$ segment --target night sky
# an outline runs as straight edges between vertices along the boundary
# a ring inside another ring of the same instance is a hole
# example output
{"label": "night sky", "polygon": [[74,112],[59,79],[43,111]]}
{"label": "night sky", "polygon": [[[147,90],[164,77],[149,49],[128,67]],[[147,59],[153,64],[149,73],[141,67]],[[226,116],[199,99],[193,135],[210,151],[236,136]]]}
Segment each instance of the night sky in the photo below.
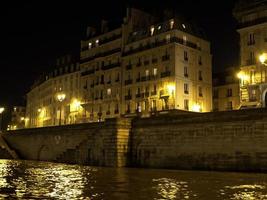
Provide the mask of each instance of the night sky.
{"label": "night sky", "polygon": [[199,1],[193,0],[173,0],[133,1],[99,0],[92,4],[93,0],[81,1],[73,1],[69,2],[65,1],[56,2],[39,0],[41,1],[22,1],[18,4],[11,1],[6,1],[5,5],[1,5],[0,19],[1,29],[0,37],[1,43],[0,76],[0,105],[9,106],[25,104],[25,96],[34,80],[42,71],[51,68],[57,57],[69,53],[79,54],[80,40],[85,34],[86,26],[98,24],[101,19],[111,19],[116,22],[120,20],[125,14],[125,9],[128,4],[152,12],[156,12],[164,8],[173,8],[179,13],[183,15],[189,20],[194,20],[198,25],[204,29],[212,45],[213,63],[213,71],[218,72],[229,66],[238,65],[238,35],[235,30],[236,26],[236,22],[232,15],[232,11],[235,0],[214,1],[206,0]]}

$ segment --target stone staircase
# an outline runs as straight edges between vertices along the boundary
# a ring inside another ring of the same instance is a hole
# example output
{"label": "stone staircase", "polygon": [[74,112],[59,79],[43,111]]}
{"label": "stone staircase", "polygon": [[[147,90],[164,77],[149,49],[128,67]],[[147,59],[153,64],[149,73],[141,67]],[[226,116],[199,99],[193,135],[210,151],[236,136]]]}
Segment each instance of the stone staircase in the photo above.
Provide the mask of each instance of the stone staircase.
{"label": "stone staircase", "polygon": [[[90,150],[89,146],[89,137],[92,137],[91,133],[90,136],[88,136],[84,139],[77,145],[72,148],[69,148],[61,154],[55,159],[55,162],[65,163],[72,164],[89,164],[89,159],[90,155],[89,154]],[[98,130],[94,130],[93,134],[96,134],[94,133]]]}

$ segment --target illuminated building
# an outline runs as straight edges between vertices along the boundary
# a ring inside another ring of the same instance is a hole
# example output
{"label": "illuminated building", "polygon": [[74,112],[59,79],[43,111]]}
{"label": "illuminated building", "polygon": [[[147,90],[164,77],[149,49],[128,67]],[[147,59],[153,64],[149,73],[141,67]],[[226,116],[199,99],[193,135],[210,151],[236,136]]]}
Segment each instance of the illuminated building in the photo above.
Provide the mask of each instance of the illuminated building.
{"label": "illuminated building", "polygon": [[239,109],[240,105],[240,100],[239,91],[240,93],[239,84],[239,80],[237,76],[236,75],[239,70],[238,68],[228,68],[222,73],[217,73],[213,75],[213,111],[218,111],[235,110]]}
{"label": "illuminated building", "polygon": [[10,130],[12,130],[21,129],[25,127],[25,107],[21,106],[15,106],[11,112],[11,121],[8,125],[7,129]]}
{"label": "illuminated building", "polygon": [[[58,59],[55,69],[44,75],[39,78],[35,83],[30,90],[27,95],[26,119],[25,123],[27,128],[31,127],[54,126],[60,124],[59,119],[61,119],[61,124],[66,124],[77,123],[81,118],[82,112],[82,108],[79,106],[77,106],[77,102],[81,101],[80,90],[80,68],[79,63],[74,61],[70,56],[65,56]],[[64,93],[65,97],[64,101],[60,102],[58,101],[57,96],[60,93]]]}
{"label": "illuminated building", "polygon": [[108,30],[106,21],[102,21],[101,32],[97,33],[96,29],[89,27],[87,30],[87,38],[81,41],[81,54],[80,58],[81,66],[81,76],[83,100],[82,106],[85,110],[85,121],[100,121],[106,118],[118,117],[122,115],[137,115],[149,116],[157,111],[176,109],[201,112],[209,112],[212,108],[212,82],[211,77],[212,69],[211,64],[210,43],[206,40],[204,35],[198,28],[175,16],[162,18],[158,20],[150,15],[139,10],[133,9],[128,9],[127,14],[121,26],[110,31]]}
{"label": "illuminated building", "polygon": [[254,107],[266,107],[267,99],[267,67],[265,62],[266,58],[267,48],[267,0],[257,0],[255,1],[243,2],[241,1],[237,4],[234,10],[234,14],[239,23],[238,31],[240,35],[240,72],[237,74],[240,80],[240,109]]}

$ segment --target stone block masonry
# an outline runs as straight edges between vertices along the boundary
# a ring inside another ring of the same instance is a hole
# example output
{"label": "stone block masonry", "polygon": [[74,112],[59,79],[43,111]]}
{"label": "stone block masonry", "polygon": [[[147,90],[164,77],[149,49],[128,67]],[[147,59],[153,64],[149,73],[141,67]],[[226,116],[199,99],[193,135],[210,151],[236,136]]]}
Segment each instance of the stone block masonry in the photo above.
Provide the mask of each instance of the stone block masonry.
{"label": "stone block masonry", "polygon": [[255,110],[245,110],[224,112],[220,112],[197,114],[189,114],[185,115],[169,114],[141,120],[137,119],[133,121],[132,135],[132,162],[133,166],[160,168],[191,169],[216,170],[247,171],[267,171],[267,109],[257,109]]}
{"label": "stone block masonry", "polygon": [[174,111],[160,114],[149,118],[126,118],[110,119],[100,123],[82,124],[54,127],[18,130],[5,133],[3,137],[10,149],[15,150],[20,158],[34,160],[44,160],[49,161],[90,165],[120,167],[128,166],[133,167],[167,168],[182,169],[220,170],[243,171],[267,171],[267,109],[255,109],[251,110],[246,110],[206,113],[195,113]]}

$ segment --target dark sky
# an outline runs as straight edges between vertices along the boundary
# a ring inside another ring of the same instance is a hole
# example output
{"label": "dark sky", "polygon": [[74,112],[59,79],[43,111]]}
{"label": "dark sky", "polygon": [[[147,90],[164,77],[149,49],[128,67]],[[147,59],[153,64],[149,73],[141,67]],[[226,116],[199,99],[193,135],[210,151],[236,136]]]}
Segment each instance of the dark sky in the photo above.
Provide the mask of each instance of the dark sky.
{"label": "dark sky", "polygon": [[149,1],[141,0],[137,1],[99,0],[93,3],[93,0],[81,1],[63,1],[57,2],[39,0],[41,1],[21,1],[19,4],[12,1],[6,1],[6,4],[1,5],[0,18],[1,33],[0,34],[1,44],[0,75],[0,105],[11,106],[25,103],[23,97],[29,89],[34,80],[40,72],[50,67],[57,57],[69,53],[78,53],[80,45],[80,40],[84,34],[86,25],[92,25],[102,19],[100,18],[118,20],[124,15],[125,11],[126,3],[149,11],[156,11],[163,8],[173,8],[178,12],[185,16],[188,20],[195,20],[198,25],[204,29],[212,45],[213,63],[213,68],[215,72],[220,71],[225,67],[238,64],[238,35],[235,30],[236,23],[232,15],[232,9],[234,5],[234,0],[215,1],[205,0],[200,1],[192,0],[157,0]]}

